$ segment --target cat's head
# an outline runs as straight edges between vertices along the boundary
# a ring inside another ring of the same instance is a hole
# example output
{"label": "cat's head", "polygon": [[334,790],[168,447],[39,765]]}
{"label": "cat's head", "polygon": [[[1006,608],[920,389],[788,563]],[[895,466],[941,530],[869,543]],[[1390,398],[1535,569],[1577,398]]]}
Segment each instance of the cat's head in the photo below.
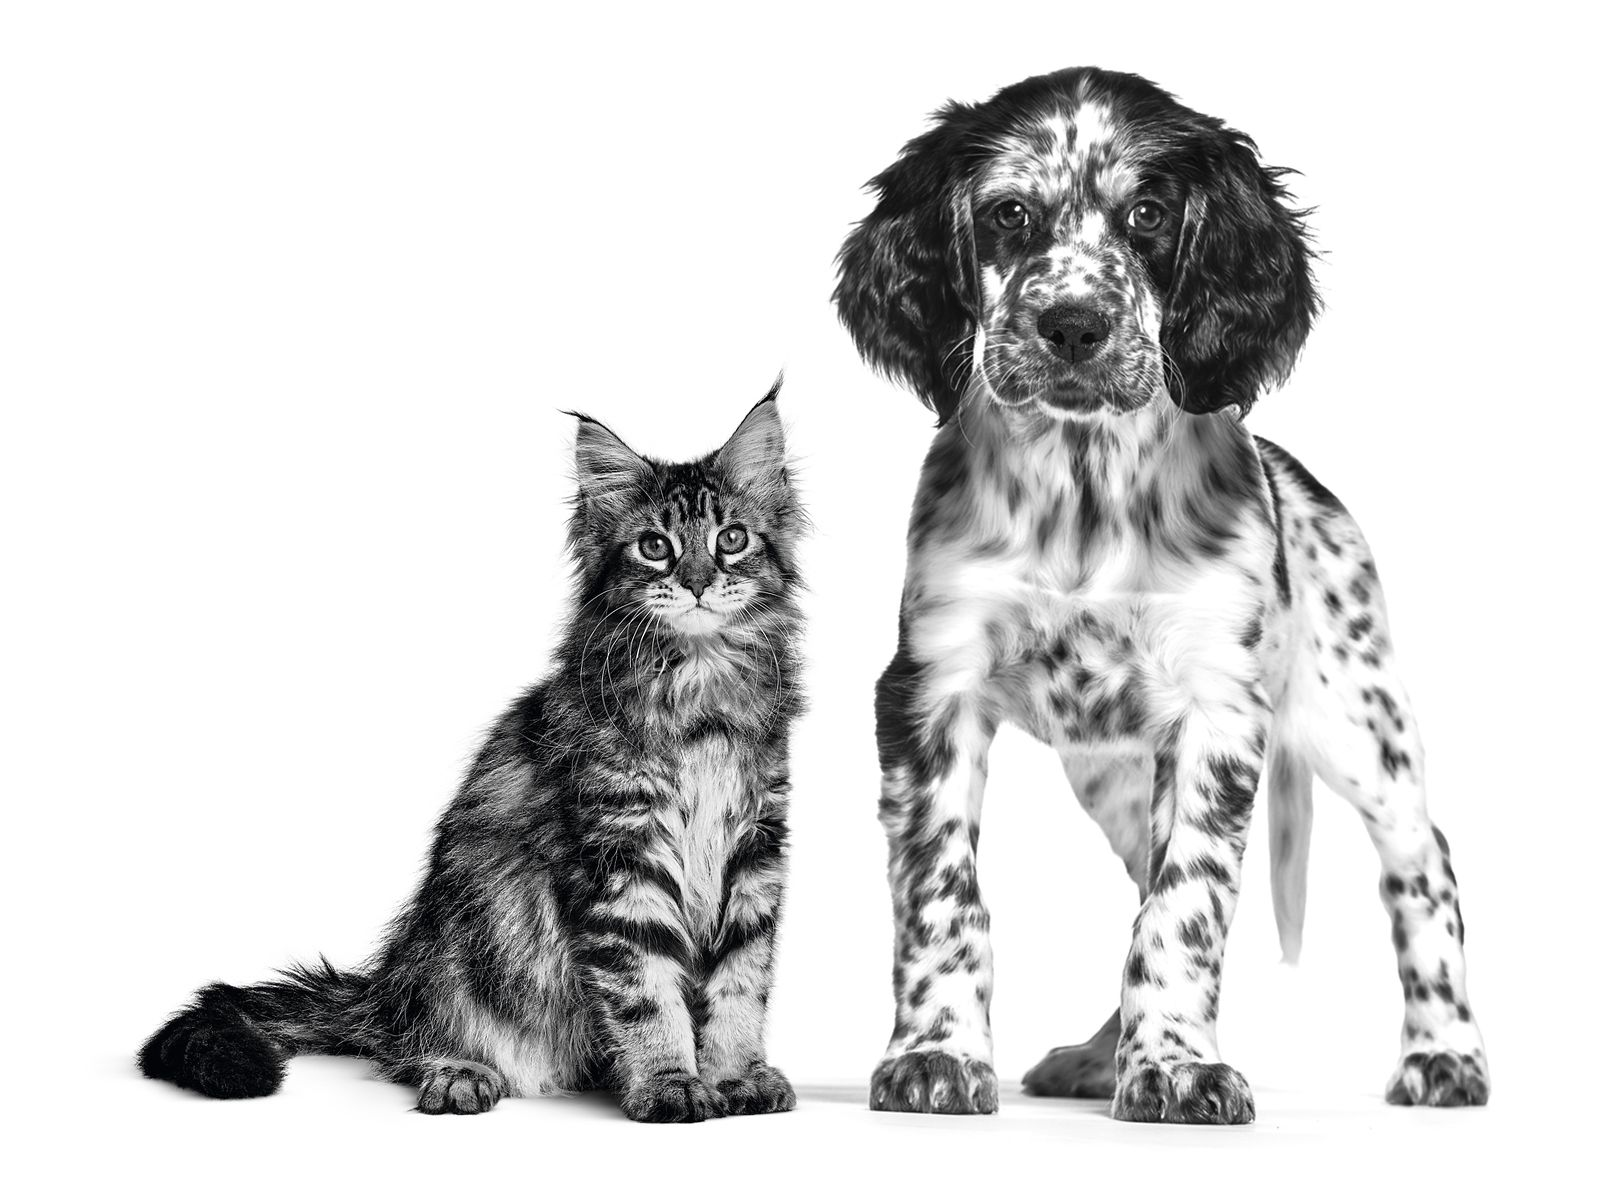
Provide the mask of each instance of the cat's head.
{"label": "cat's head", "polygon": [[805,523],[787,461],[775,387],[752,409],[722,448],[691,463],[668,463],[643,457],[598,421],[580,414],[575,451],[578,489],[570,539],[580,572],[584,608],[602,619],[604,634],[638,635],[642,623],[650,620],[670,633],[695,637],[770,632],[799,582],[792,551]]}

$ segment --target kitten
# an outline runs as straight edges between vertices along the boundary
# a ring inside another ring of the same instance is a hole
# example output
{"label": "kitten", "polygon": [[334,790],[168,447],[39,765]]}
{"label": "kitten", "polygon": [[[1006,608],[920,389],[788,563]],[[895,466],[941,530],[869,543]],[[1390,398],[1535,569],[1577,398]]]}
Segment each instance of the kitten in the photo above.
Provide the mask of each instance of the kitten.
{"label": "kitten", "polygon": [[805,524],[785,455],[775,385],[719,451],[689,464],[645,460],[597,421],[578,414],[578,490],[570,535],[579,593],[551,674],[500,718],[439,824],[424,879],[368,969],[296,968],[261,986],[209,985],[140,1050],[141,1071],[216,1098],[264,1096],[279,1088],[286,1059],[298,1053],[350,1054],[373,1059],[386,1077],[420,1087],[417,1108],[426,1113],[482,1113],[502,1098],[602,1087],[617,1089],[626,1115],[637,1121],[698,1121],[717,1116],[785,1111],[796,1103],[792,1085],[764,1059],[764,1026],[785,862],[788,724],[800,713],[796,545]]}

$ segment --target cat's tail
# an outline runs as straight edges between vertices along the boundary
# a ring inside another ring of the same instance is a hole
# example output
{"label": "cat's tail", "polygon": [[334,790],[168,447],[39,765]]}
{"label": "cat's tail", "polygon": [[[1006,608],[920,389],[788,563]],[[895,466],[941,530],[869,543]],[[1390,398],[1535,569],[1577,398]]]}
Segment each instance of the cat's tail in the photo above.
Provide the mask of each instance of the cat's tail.
{"label": "cat's tail", "polygon": [[361,973],[339,971],[324,959],[315,967],[298,966],[283,972],[277,980],[244,988],[218,983],[200,990],[192,1002],[155,1033],[141,1049],[136,1060],[142,1073],[218,1099],[267,1096],[279,1089],[288,1057],[303,1053],[375,1056],[378,1048],[368,1028],[369,978]]}

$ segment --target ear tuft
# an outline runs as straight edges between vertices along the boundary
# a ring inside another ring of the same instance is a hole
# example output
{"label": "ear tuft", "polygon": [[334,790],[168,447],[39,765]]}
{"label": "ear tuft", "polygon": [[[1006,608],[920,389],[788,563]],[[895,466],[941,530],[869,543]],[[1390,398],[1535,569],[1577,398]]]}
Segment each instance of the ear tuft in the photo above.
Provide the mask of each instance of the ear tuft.
{"label": "ear tuft", "polygon": [[651,469],[649,462],[631,449],[612,431],[591,416],[567,410],[578,422],[575,447],[575,463],[578,486],[581,494],[589,498],[619,493],[637,485]]}
{"label": "ear tuft", "polygon": [[785,442],[782,422],[777,406],[777,398],[783,381],[782,372],[770,391],[750,410],[729,439],[716,453],[714,460],[727,480],[739,486],[768,486],[781,479],[785,466]]}

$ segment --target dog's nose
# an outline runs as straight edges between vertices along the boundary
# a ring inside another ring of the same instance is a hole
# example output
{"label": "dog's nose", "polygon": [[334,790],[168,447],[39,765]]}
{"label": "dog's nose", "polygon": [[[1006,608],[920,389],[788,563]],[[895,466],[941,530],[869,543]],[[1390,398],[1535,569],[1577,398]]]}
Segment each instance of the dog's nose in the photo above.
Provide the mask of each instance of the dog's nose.
{"label": "dog's nose", "polygon": [[1110,320],[1096,308],[1082,303],[1064,302],[1050,307],[1039,316],[1036,331],[1063,360],[1073,363],[1081,362],[1094,354],[1110,336]]}

